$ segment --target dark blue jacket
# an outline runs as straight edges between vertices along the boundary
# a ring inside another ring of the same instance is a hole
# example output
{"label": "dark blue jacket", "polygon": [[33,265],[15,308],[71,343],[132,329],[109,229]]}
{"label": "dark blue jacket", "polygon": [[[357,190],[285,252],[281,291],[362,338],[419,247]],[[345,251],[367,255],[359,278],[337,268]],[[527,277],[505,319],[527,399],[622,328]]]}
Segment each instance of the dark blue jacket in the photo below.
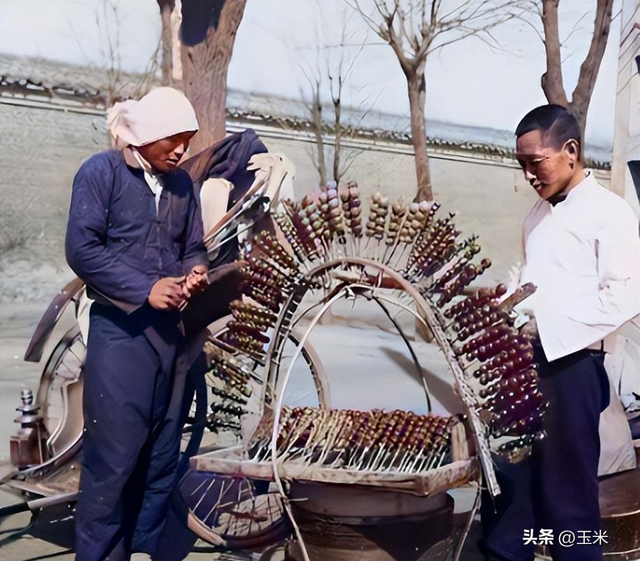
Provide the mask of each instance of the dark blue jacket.
{"label": "dark blue jacket", "polygon": [[122,151],[110,151],[96,154],[81,166],[74,180],[66,239],[66,257],[71,268],[92,289],[129,312],[145,304],[152,286],[162,277],[186,275],[196,264],[208,265],[204,246],[202,221],[190,177],[186,172],[179,170],[162,176],[163,188],[157,214],[154,195],[145,181],[143,171]]}

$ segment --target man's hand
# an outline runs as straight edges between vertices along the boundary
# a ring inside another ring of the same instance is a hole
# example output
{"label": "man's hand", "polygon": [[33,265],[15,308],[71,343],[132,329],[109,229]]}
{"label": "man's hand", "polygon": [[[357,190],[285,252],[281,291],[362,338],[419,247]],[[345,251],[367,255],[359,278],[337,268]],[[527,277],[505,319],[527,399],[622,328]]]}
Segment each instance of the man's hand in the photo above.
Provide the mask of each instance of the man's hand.
{"label": "man's hand", "polygon": [[208,284],[207,268],[203,265],[196,265],[186,277],[186,281],[183,286],[183,296],[188,299],[188,298],[204,291]]}
{"label": "man's hand", "polygon": [[159,280],[153,285],[148,298],[150,305],[155,309],[164,311],[168,310],[177,309],[182,306],[186,299],[183,292],[183,288],[185,283],[185,277],[167,277]]}

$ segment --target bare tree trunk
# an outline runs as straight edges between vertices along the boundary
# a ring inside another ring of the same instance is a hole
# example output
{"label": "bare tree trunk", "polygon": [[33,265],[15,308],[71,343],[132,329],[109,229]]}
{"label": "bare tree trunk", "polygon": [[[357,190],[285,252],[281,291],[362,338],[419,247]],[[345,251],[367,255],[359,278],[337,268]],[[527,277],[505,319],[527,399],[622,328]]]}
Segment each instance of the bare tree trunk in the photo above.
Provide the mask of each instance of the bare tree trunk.
{"label": "bare tree trunk", "polygon": [[172,13],[175,7],[175,0],[157,0],[161,14],[161,42],[162,48],[161,71],[161,82],[163,86],[173,86],[173,44],[172,23],[171,21]]}
{"label": "bare tree trunk", "polygon": [[225,122],[227,87],[227,73],[231,58],[238,27],[242,19],[247,0],[227,0],[223,6],[217,28],[210,27],[204,41],[194,46],[181,45],[181,57],[183,72],[183,84],[185,93],[194,106],[200,126],[200,130],[191,145],[195,153],[224,138],[226,131]]}
{"label": "bare tree trunk", "polygon": [[543,0],[543,13],[542,17],[545,34],[546,69],[541,78],[541,86],[546,97],[549,102],[567,107],[568,101],[565,91],[563,81],[561,58],[561,46],[559,33],[558,12],[559,0]]}
{"label": "bare tree trunk", "polygon": [[323,137],[322,105],[320,97],[320,83],[316,81],[313,97],[311,104],[311,115],[316,144],[317,155],[316,160],[316,167],[318,171],[320,179],[320,186],[324,187],[327,181],[326,176],[326,170],[325,149]]}
{"label": "bare tree trunk", "polygon": [[580,127],[582,139],[582,145],[581,150],[583,153],[586,126],[586,122],[588,109],[588,103],[586,107],[581,107],[572,103],[570,103],[567,107],[571,113],[576,119]]}
{"label": "bare tree trunk", "polygon": [[414,148],[417,183],[418,188],[415,201],[433,200],[433,196],[429,160],[427,153],[427,142],[425,118],[426,84],[424,68],[407,76],[408,94],[409,99],[412,143]]}
{"label": "bare tree trunk", "polygon": [[334,139],[333,172],[333,180],[337,183],[339,183],[341,176],[340,163],[341,165],[341,153],[342,149],[341,140],[343,132],[341,121],[341,100],[339,97],[333,99],[335,121],[334,126]]}
{"label": "bare tree trunk", "polygon": [[[509,0],[473,2],[469,0],[445,3],[445,8],[442,0],[371,0],[364,2],[357,0],[347,0],[361,15],[369,27],[385,42],[389,44],[396,56],[407,81],[411,123],[412,141],[414,147],[417,182],[416,201],[433,200],[433,195],[427,145],[425,117],[426,83],[425,72],[426,62],[430,54],[447,46],[473,36],[481,38],[486,42],[497,44],[491,33],[493,28],[519,16],[518,12],[523,4],[529,4],[532,0]],[[556,3],[560,0],[547,0]]]}
{"label": "bare tree trunk", "polygon": [[611,25],[613,0],[598,0],[594,25],[594,30],[589,50],[581,66],[578,82],[572,94],[571,102],[568,101],[562,78],[561,57],[561,43],[559,35],[558,16],[558,8],[559,0],[543,0],[543,24],[545,36],[545,47],[547,63],[547,70],[543,75],[541,81],[542,88],[549,103],[555,103],[568,108],[576,118],[581,128],[583,139],[585,131],[587,115],[591,98],[606,47]]}

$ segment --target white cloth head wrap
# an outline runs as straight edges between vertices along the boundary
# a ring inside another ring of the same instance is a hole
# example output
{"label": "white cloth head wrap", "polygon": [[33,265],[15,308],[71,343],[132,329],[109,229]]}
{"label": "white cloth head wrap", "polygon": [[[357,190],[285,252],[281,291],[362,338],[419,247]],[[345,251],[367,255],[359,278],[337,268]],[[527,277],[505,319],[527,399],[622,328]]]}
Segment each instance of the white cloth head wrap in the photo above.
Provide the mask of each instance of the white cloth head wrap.
{"label": "white cloth head wrap", "polygon": [[130,146],[139,147],[180,133],[199,130],[198,124],[195,112],[190,102],[182,92],[168,87],[163,87],[152,90],[138,101],[132,100],[116,103],[109,111],[107,117],[107,125],[118,149]]}

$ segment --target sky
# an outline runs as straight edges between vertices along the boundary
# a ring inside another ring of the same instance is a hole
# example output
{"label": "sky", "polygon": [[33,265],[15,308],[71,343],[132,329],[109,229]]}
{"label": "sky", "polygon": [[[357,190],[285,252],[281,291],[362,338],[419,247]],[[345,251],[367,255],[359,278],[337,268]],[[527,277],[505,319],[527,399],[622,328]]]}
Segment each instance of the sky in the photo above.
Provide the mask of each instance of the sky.
{"label": "sky", "polygon": [[[228,81],[230,89],[249,94],[259,94],[299,100],[305,91],[306,79],[319,65],[337,64],[343,30],[351,47],[344,51],[347,58],[351,59],[359,52],[347,82],[345,104],[397,116],[397,121],[387,119],[390,128],[403,128],[407,125],[408,105],[404,76],[391,49],[379,41],[358,15],[350,11],[342,0],[248,0],[244,17],[239,29]],[[500,46],[494,49],[475,38],[466,39],[430,55],[427,67],[427,118],[470,127],[483,127],[511,131],[527,110],[546,102],[540,86],[540,77],[544,70],[544,48],[534,29],[519,20],[505,25],[494,32]],[[130,71],[143,70],[157,47],[160,30],[159,12],[155,0],[108,0],[106,8],[104,0],[0,0],[0,53],[46,58],[77,64],[104,65],[109,60],[107,34],[118,44],[122,68]],[[609,151],[613,138],[614,110],[620,25],[618,16],[613,23],[605,56],[598,78],[587,123],[587,140]],[[580,64],[589,46],[596,0],[561,0],[560,5],[561,37],[568,38],[563,47],[565,87],[570,92],[577,81]],[[109,2],[117,7],[119,26],[115,22]],[[366,9],[369,0],[361,0]],[[328,88],[323,95],[328,100]]]}

